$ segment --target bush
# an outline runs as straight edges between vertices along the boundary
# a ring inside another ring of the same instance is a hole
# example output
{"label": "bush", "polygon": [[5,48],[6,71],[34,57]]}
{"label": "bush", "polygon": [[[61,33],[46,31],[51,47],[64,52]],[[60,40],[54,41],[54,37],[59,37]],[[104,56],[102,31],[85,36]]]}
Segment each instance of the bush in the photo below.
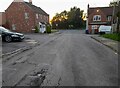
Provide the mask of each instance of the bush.
{"label": "bush", "polygon": [[51,26],[49,25],[46,26],[46,31],[47,33],[51,33]]}
{"label": "bush", "polygon": [[35,28],[35,33],[39,33],[39,29],[36,25]]}

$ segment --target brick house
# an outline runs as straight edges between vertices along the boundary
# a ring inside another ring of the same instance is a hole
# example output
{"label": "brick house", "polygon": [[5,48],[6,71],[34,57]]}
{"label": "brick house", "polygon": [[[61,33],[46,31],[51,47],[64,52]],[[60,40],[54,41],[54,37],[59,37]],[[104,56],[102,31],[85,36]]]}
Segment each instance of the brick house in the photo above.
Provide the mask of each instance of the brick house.
{"label": "brick house", "polygon": [[0,26],[5,26],[6,22],[6,17],[5,12],[0,12]]}
{"label": "brick house", "polygon": [[9,25],[9,29],[13,31],[20,32],[29,33],[35,31],[32,29],[35,29],[35,26],[39,26],[39,23],[45,23],[45,24],[49,23],[49,15],[43,10],[39,7],[36,6],[32,4],[32,0],[29,0],[29,2],[26,2],[22,0],[14,0],[9,7],[5,10],[7,22],[5,23]]}
{"label": "brick house", "polygon": [[98,33],[98,30],[101,25],[106,25],[111,26],[112,25],[112,21],[113,7],[89,7],[89,6],[88,4],[87,17],[87,23],[86,21],[87,25],[86,31],[87,29],[89,33],[92,34]]}

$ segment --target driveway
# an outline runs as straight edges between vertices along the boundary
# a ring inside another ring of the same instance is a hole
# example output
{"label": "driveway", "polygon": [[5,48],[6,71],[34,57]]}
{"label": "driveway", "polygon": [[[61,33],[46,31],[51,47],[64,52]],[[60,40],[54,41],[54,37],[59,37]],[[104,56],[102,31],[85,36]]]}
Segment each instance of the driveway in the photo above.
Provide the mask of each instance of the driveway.
{"label": "driveway", "polygon": [[18,41],[9,43],[3,42],[2,43],[2,53],[4,54],[12,52],[16,50],[21,49],[27,47],[35,46],[37,44],[41,44],[48,40],[49,40],[50,37],[53,37],[48,34],[42,34],[34,33],[32,34],[25,34],[25,39],[21,42],[16,42]]}
{"label": "driveway", "polygon": [[61,34],[56,35],[52,37],[42,44],[37,46],[30,50],[13,57],[6,62],[3,62],[3,85],[6,86],[15,86],[13,87],[20,86],[70,86],[117,86],[118,84],[118,55],[116,55],[114,51],[100,43],[96,41],[89,36],[83,33],[83,31],[75,30],[69,30],[65,31],[61,31]]}

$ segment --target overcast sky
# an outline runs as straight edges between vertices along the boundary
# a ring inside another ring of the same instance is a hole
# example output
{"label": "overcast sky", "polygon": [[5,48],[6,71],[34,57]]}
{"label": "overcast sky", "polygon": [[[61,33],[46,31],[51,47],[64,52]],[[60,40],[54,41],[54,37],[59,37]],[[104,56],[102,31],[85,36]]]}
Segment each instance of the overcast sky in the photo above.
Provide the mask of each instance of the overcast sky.
{"label": "overcast sky", "polygon": [[[90,5],[90,7],[101,7],[108,6],[110,2],[110,1],[114,1],[112,0],[32,0],[34,5],[38,6],[42,8],[44,10],[49,14],[50,14],[50,20],[56,13],[60,13],[61,11],[68,10],[72,7],[76,6],[80,8],[80,9],[85,11],[86,13],[88,2]],[[13,0],[0,0],[0,12],[4,12],[5,9],[10,5]],[[30,1],[28,0],[23,0],[26,1]]]}

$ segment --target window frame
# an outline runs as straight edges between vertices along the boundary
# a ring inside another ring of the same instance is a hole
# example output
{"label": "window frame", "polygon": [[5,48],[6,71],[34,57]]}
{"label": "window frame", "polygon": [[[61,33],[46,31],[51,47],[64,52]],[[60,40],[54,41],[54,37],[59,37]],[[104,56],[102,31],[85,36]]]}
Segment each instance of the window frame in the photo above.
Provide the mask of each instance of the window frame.
{"label": "window frame", "polygon": [[29,13],[25,12],[24,15],[25,15],[25,19],[29,19]]}
{"label": "window frame", "polygon": [[91,26],[92,30],[94,30],[98,29],[98,25],[93,25]]}
{"label": "window frame", "polygon": [[94,15],[93,17],[93,21],[101,21],[101,15]]}
{"label": "window frame", "polygon": [[110,15],[108,16],[107,17],[107,21],[112,21],[112,16]]}
{"label": "window frame", "polygon": [[39,19],[39,14],[36,13],[36,19]]}

